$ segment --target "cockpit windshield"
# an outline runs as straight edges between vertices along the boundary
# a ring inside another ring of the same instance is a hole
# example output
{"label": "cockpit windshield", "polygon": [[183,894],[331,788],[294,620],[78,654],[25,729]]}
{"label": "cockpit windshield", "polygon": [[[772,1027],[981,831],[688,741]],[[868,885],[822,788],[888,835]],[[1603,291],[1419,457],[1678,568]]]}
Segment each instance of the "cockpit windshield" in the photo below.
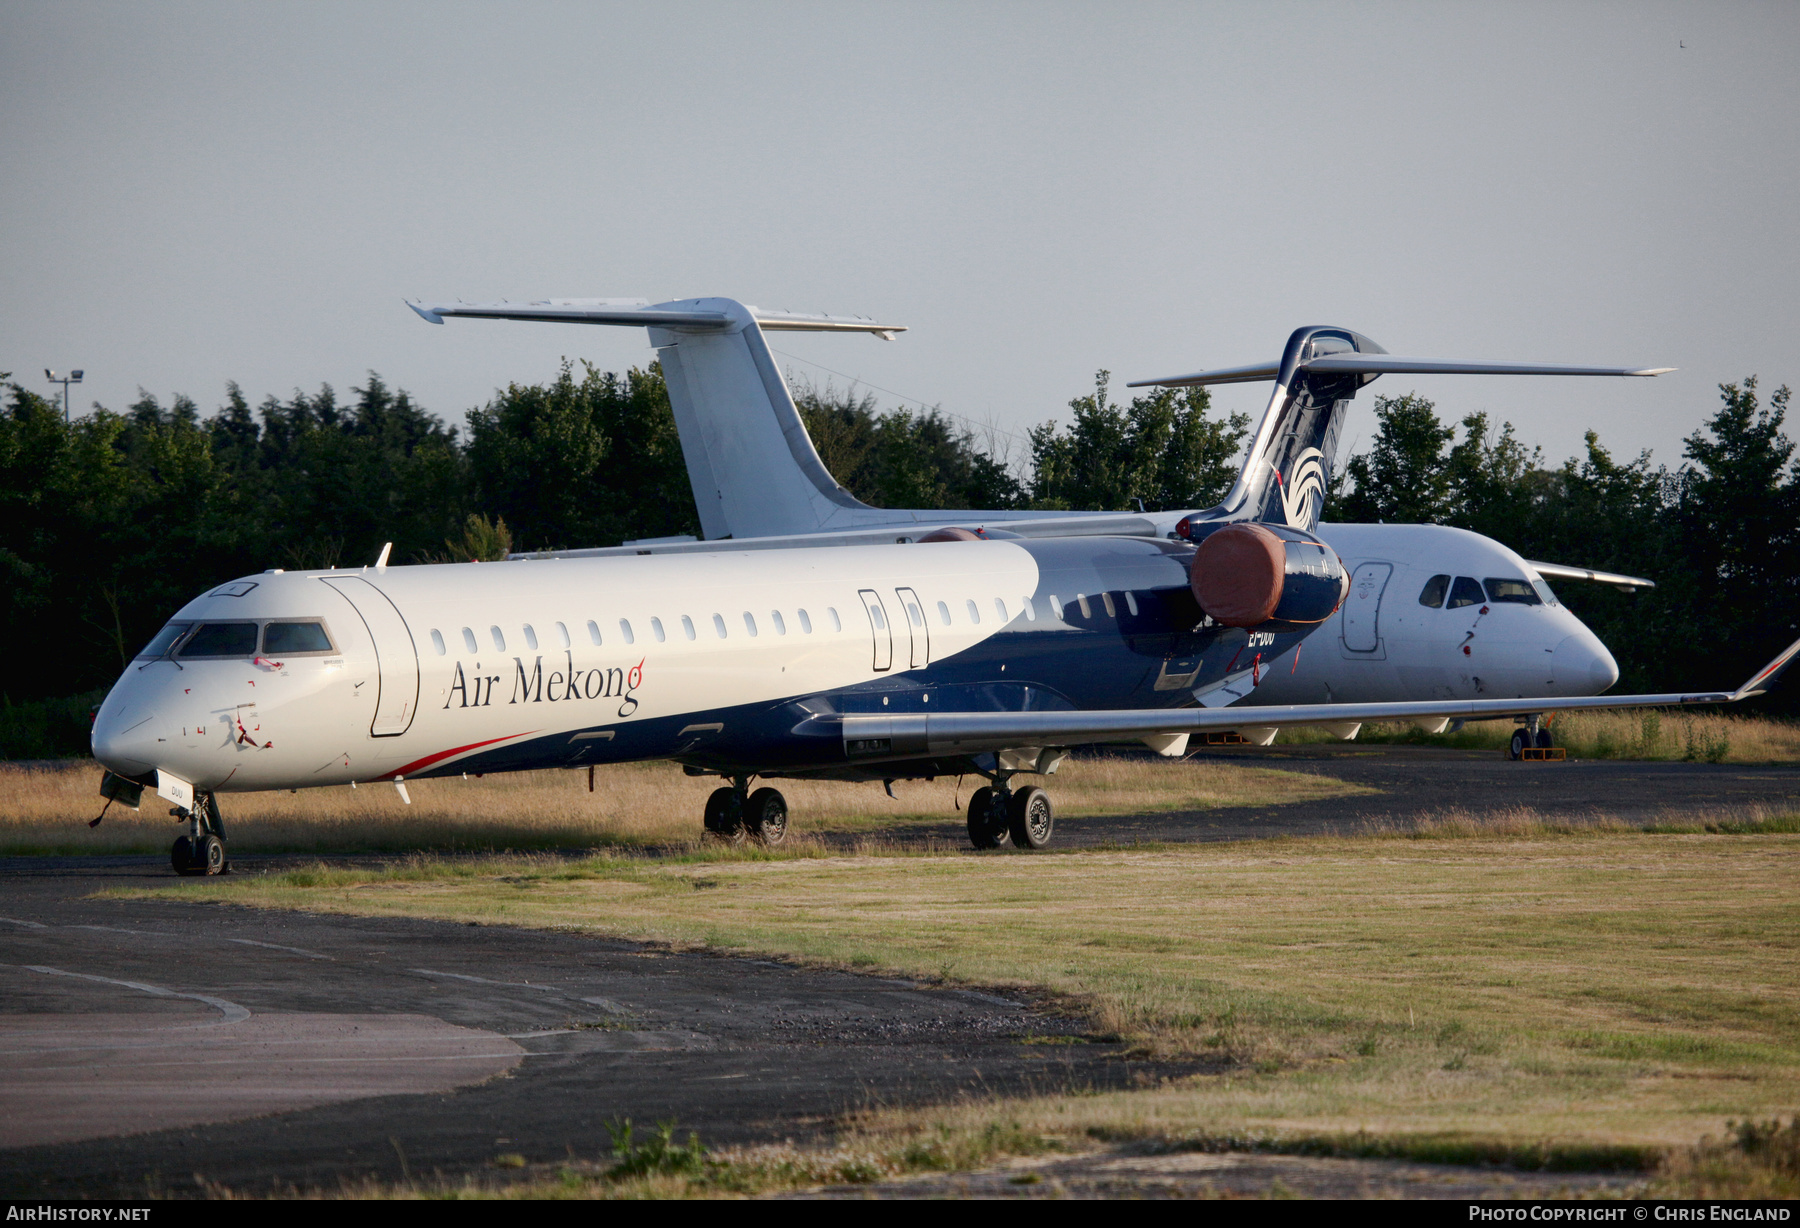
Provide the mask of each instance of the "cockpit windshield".
{"label": "cockpit windshield", "polygon": [[200,657],[250,657],[256,654],[258,625],[253,622],[209,622],[203,624],[182,644],[179,655],[184,659]]}
{"label": "cockpit windshield", "polygon": [[1542,604],[1540,596],[1527,581],[1522,579],[1489,577],[1484,581],[1489,600],[1494,603],[1511,603],[1529,605]]}
{"label": "cockpit windshield", "polygon": [[142,651],[137,655],[138,659],[157,659],[167,656],[181,636],[194,625],[190,622],[171,622],[164,627]]}
{"label": "cockpit windshield", "polygon": [[269,654],[330,653],[333,646],[322,624],[312,621],[270,622],[264,630],[263,652]]}

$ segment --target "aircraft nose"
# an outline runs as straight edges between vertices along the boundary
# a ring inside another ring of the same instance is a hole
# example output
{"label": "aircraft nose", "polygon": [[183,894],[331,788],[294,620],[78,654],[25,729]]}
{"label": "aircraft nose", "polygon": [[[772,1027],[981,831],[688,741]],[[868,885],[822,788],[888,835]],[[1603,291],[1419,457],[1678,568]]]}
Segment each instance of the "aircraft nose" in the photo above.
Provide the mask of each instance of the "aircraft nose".
{"label": "aircraft nose", "polygon": [[1554,677],[1559,688],[1572,694],[1595,695],[1603,693],[1618,681],[1619,671],[1615,660],[1605,645],[1589,631],[1563,639],[1554,651]]}
{"label": "aircraft nose", "polygon": [[91,745],[96,761],[120,775],[139,776],[147,773],[155,768],[158,723],[154,712],[146,706],[114,703],[109,700],[96,717],[91,734]]}

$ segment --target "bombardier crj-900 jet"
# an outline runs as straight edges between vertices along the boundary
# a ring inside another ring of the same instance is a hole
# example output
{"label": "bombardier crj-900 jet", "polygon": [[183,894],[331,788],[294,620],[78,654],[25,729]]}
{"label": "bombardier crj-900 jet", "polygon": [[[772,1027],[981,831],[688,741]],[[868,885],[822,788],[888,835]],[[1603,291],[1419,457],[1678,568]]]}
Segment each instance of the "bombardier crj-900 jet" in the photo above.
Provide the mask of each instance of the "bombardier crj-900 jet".
{"label": "bombardier crj-900 jet", "polygon": [[[764,312],[723,298],[660,303],[572,300],[523,305],[414,304],[428,321],[457,315],[648,327],[686,450],[733,466],[694,486],[703,529],[731,541],[644,543],[480,566],[387,566],[387,554],[360,571],[265,572],[216,587],[186,605],[127,669],[98,712],[92,740],[113,797],[153,785],[189,826],[171,852],[178,872],[218,873],[228,865],[218,797],[235,792],[390,780],[404,797],[407,778],[669,758],[727,781],[707,799],[703,823],[720,837],[778,842],[786,832],[786,801],[756,779],[804,777],[878,781],[968,773],[988,779],[970,801],[968,831],[974,846],[1043,847],[1054,830],[1051,800],[1039,786],[1012,787],[1019,774],[1051,774],[1072,744],[1133,739],[1176,754],[1193,733],[1243,727],[1242,684],[1293,652],[1341,608],[1353,579],[1315,530],[1346,406],[1361,386],[1388,371],[1645,376],[1652,370],[1457,363],[1392,357],[1363,335],[1334,326],[1296,329],[1277,362],[1150,382],[1188,385],[1270,379],[1276,386],[1233,489],[1217,507],[1167,515],[984,513],[979,534],[955,512],[917,513],[904,531],[842,490],[818,461],[763,337],[766,329],[899,332],[875,321]],[[1593,697],[1551,675],[1534,693],[1384,702],[1273,704],[1257,708],[1257,725],[1329,725],[1381,719],[1475,719],[1589,708],[1731,702],[1758,693],[1800,648],[1798,642],[1734,692]],[[772,480],[758,502],[754,477],[800,469],[805,487]],[[737,415],[699,414],[700,405],[740,407]]]}

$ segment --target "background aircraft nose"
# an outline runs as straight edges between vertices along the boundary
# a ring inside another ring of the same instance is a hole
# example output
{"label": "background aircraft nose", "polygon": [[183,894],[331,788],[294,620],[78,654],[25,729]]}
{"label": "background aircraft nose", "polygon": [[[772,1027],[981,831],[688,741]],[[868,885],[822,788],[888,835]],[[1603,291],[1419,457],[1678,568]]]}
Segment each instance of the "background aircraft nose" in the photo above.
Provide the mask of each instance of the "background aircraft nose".
{"label": "background aircraft nose", "polygon": [[145,707],[119,706],[105,705],[96,718],[91,735],[91,745],[95,758],[104,766],[122,775],[142,775],[154,769],[157,723],[154,712]]}
{"label": "background aircraft nose", "polygon": [[1586,695],[1603,693],[1618,681],[1619,671],[1613,656],[1603,643],[1590,632],[1584,631],[1561,640],[1554,653],[1553,675],[1559,689],[1571,694]]}

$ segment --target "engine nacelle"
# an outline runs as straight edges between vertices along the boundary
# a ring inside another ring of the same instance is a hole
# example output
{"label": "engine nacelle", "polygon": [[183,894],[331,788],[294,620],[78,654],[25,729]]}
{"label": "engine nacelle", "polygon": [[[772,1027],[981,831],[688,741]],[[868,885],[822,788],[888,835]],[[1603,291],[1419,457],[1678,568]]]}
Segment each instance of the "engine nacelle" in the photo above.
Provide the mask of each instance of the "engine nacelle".
{"label": "engine nacelle", "polygon": [[1336,553],[1318,538],[1292,527],[1237,521],[1211,530],[1201,537],[1190,565],[1190,587],[1203,613],[1225,626],[1274,630],[1295,630],[1318,625],[1334,614],[1347,594],[1350,581]]}

